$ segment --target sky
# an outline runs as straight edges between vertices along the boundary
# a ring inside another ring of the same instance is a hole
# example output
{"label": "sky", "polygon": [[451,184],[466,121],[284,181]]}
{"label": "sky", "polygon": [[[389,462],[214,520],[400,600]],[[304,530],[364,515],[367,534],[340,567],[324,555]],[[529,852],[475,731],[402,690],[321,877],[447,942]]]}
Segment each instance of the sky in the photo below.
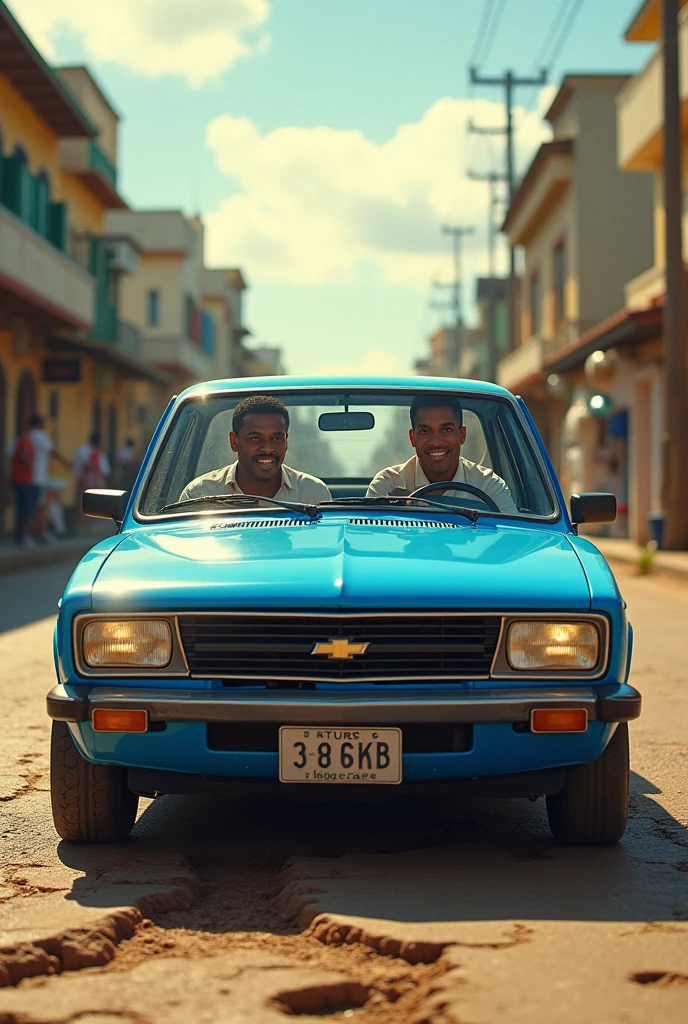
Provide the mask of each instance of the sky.
{"label": "sky", "polygon": [[120,116],[119,189],[134,209],[179,209],[204,216],[207,265],[240,266],[248,282],[244,319],[256,344],[281,345],[289,372],[408,372],[426,352],[428,336],[450,318],[444,284],[452,278],[450,242],[441,225],[458,224],[475,228],[464,244],[463,310],[467,322],[474,322],[475,278],[487,270],[488,187],[467,174],[503,169],[503,138],[468,134],[467,121],[496,127],[504,124],[503,90],[469,85],[467,66],[474,63],[483,75],[500,76],[508,69],[530,78],[549,64],[548,84],[516,89],[516,163],[520,174],[550,130],[542,118],[565,72],[633,72],[645,64],[648,46],[624,42],[623,34],[640,0],[97,0],[9,0],[10,8],[47,60],[55,64],[86,63]]}

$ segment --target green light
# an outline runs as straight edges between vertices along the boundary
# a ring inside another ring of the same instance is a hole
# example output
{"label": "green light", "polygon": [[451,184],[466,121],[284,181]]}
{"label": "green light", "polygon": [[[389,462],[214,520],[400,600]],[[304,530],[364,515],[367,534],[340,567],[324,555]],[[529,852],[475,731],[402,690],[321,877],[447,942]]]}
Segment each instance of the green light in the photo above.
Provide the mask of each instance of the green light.
{"label": "green light", "polygon": [[593,415],[601,416],[607,414],[612,409],[612,399],[607,394],[594,394],[588,401],[588,408]]}

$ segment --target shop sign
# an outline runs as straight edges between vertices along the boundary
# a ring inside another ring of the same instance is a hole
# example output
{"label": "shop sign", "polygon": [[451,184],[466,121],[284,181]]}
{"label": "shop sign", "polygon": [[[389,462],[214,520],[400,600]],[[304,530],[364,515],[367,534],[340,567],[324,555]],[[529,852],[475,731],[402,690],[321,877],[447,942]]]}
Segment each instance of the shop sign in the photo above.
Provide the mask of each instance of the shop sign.
{"label": "shop sign", "polygon": [[81,361],[77,359],[50,358],[43,361],[42,374],[42,382],[47,383],[59,384],[62,383],[79,383],[81,380]]}

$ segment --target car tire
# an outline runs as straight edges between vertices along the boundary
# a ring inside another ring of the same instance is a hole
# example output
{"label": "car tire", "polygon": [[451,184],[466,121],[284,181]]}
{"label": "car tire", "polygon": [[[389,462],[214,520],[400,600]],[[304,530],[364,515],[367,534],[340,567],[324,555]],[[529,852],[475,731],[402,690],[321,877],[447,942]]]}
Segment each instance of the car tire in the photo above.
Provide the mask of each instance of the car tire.
{"label": "car tire", "polygon": [[564,843],[601,845],[617,843],[623,835],[627,821],[630,775],[628,724],[620,723],[602,755],[595,762],[567,767],[563,789],[557,794],[546,797],[547,812],[551,831],[556,839]]}
{"label": "car tire", "polygon": [[66,723],[55,721],[52,726],[50,765],[51,798],[53,818],[56,830],[62,839],[74,842],[107,843],[123,841],[128,837],[135,822],[139,798],[126,786],[127,770],[119,766],[92,764],[82,757],[75,745]]}

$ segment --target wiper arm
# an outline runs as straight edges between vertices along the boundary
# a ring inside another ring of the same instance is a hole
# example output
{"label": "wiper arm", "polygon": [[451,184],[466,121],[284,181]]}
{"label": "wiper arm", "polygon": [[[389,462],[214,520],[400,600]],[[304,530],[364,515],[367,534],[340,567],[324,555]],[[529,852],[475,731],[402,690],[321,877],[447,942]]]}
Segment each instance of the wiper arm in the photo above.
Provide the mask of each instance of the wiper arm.
{"label": "wiper arm", "polygon": [[255,495],[230,493],[224,494],[199,496],[178,501],[163,506],[158,512],[166,512],[193,506],[204,503],[228,505],[234,505],[240,507],[257,507],[261,502],[277,507],[304,514],[311,518],[316,518],[319,514],[317,505],[304,503],[287,501]]}
{"label": "wiper arm", "polygon": [[319,508],[349,506],[362,507],[398,507],[418,504],[431,509],[440,511],[446,514],[455,514],[463,516],[473,523],[477,522],[479,515],[477,510],[443,504],[423,497],[413,498],[404,495],[396,497],[351,497],[334,499],[330,502],[321,502]]}

